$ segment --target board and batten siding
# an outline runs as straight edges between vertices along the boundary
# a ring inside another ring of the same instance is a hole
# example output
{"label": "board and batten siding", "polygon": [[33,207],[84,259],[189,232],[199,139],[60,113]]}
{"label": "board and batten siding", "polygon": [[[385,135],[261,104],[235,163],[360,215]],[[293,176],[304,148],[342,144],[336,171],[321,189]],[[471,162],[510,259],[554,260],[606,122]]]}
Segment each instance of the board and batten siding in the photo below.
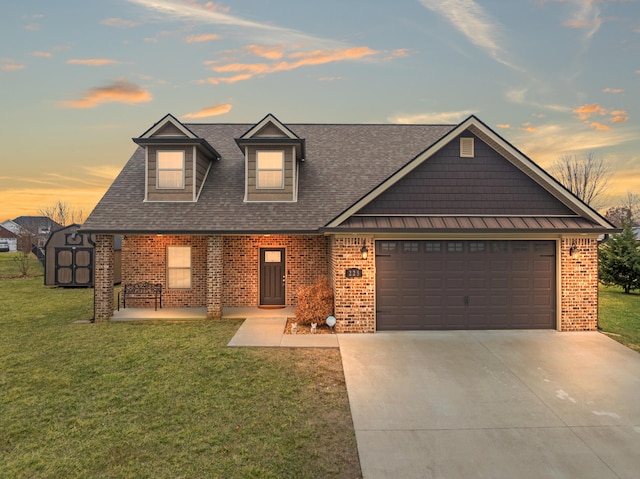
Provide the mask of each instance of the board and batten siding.
{"label": "board and batten siding", "polygon": [[[295,168],[295,164],[294,147],[288,146],[262,145],[253,145],[247,148],[246,189],[246,201],[272,201],[276,202],[281,201],[285,202],[296,201]],[[257,174],[256,161],[257,151],[284,151],[284,188],[280,189],[258,189],[256,186],[256,178]]]}

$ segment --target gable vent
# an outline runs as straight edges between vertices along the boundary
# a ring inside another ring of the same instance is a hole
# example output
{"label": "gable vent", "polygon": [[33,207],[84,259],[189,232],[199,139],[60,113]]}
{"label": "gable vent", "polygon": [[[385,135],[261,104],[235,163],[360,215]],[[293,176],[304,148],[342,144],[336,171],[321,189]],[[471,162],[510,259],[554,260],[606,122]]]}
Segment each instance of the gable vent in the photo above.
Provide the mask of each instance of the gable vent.
{"label": "gable vent", "polygon": [[474,137],[461,137],[460,140],[460,157],[473,158],[474,156]]}

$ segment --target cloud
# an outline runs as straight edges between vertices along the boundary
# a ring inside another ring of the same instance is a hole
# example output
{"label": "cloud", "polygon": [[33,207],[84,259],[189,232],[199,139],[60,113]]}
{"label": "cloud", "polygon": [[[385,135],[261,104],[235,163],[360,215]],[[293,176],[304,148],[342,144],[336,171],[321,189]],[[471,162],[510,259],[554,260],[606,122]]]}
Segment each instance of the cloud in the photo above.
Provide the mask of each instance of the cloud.
{"label": "cloud", "polygon": [[184,114],[182,118],[193,119],[204,118],[214,116],[222,115],[228,113],[232,108],[232,104],[226,103],[204,108],[196,112]]}
{"label": "cloud", "polygon": [[100,24],[112,27],[121,28],[132,28],[138,26],[139,22],[132,21],[119,18],[108,18],[101,21],[100,20]]}
{"label": "cloud", "polygon": [[442,16],[450,23],[472,43],[484,51],[495,60],[513,69],[520,70],[505,59],[506,53],[502,47],[503,42],[500,33],[501,26],[489,16],[482,7],[473,0],[420,0],[421,4],[426,8]]}
{"label": "cloud", "polygon": [[71,59],[67,60],[67,64],[83,65],[90,66],[102,66],[115,64],[119,64],[120,62],[115,60],[102,58],[97,58],[93,59]]}
{"label": "cloud", "polygon": [[[571,108],[562,105],[552,104],[545,104],[529,100],[527,98],[528,88],[514,88],[507,91],[505,95],[508,101],[519,104],[523,104],[542,109],[565,113],[571,112]],[[544,114],[539,114],[539,117],[544,117]]]}
{"label": "cloud", "polygon": [[502,129],[510,129],[511,127],[511,125],[509,124],[497,124],[496,127]]}
{"label": "cloud", "polygon": [[61,102],[61,106],[68,108],[93,108],[105,103],[116,103],[133,104],[152,101],[152,97],[150,93],[136,85],[129,82],[125,79],[121,79],[108,86],[95,88],[90,90],[79,100]]}
{"label": "cloud", "polygon": [[313,44],[320,44],[338,46],[337,42],[308,35],[296,30],[277,26],[272,24],[255,22],[229,14],[229,9],[220,6],[212,2],[201,4],[194,0],[183,2],[176,0],[128,0],[131,4],[136,4],[164,17],[168,17],[172,19],[191,23],[195,22],[212,25],[219,25],[232,28],[240,28],[245,30],[244,34],[247,39],[250,34],[254,38],[266,43],[272,44],[306,42]]}
{"label": "cloud", "polygon": [[300,52],[302,51],[293,52],[286,55],[287,60],[276,61],[272,63],[231,63],[224,65],[215,65],[210,68],[217,73],[236,73],[236,75],[229,77],[221,77],[209,78],[208,81],[213,84],[217,84],[222,82],[229,83],[233,83],[240,81],[247,80],[257,75],[262,75],[291,70],[307,66],[319,65],[334,62],[359,60],[358,59],[379,54],[379,52],[363,46],[341,49],[317,50]]}
{"label": "cloud", "polygon": [[608,126],[600,123],[598,122],[592,122],[590,125],[592,128],[601,131],[606,131],[611,130],[611,127]]}
{"label": "cloud", "polygon": [[577,6],[577,9],[571,19],[564,22],[562,25],[570,28],[583,29],[587,30],[586,34],[586,38],[591,38],[600,28],[602,24],[602,20],[600,17],[600,10],[596,3],[596,0],[570,0],[571,3]]}
{"label": "cloud", "polygon": [[402,124],[457,124],[471,115],[478,112],[473,110],[461,110],[463,111],[440,112],[431,112],[411,115],[399,114],[388,118],[389,123]]}
{"label": "cloud", "polygon": [[200,35],[194,35],[188,36],[185,40],[185,42],[190,43],[199,43],[217,40],[221,39],[220,35],[216,34],[202,34]]}
{"label": "cloud", "polygon": [[272,60],[276,60],[281,59],[284,55],[284,48],[281,46],[276,46],[268,47],[257,45],[248,45],[246,48],[251,54],[268,59]]}
{"label": "cloud", "polygon": [[601,115],[606,115],[607,112],[608,111],[601,106],[596,104],[587,104],[589,105],[584,105],[577,108],[573,110],[573,113],[577,114],[578,118],[584,121],[588,120],[591,116],[595,114]]}
{"label": "cloud", "polygon": [[40,28],[39,24],[37,24],[31,23],[33,24],[28,24],[24,26],[24,29],[28,31],[38,31]]}
{"label": "cloud", "polygon": [[15,71],[23,69],[27,67],[23,64],[21,64],[10,58],[3,58],[1,59],[0,60],[0,69],[4,70],[5,71]]}
{"label": "cloud", "polygon": [[622,123],[628,121],[628,116],[620,115],[616,115],[618,116],[614,116],[609,120],[613,123]]}
{"label": "cloud", "polygon": [[52,54],[49,52],[39,51],[35,51],[31,53],[31,55],[36,57],[51,58]]}
{"label": "cloud", "polygon": [[602,91],[606,93],[611,93],[616,94],[623,93],[624,91],[623,89],[605,88]]}

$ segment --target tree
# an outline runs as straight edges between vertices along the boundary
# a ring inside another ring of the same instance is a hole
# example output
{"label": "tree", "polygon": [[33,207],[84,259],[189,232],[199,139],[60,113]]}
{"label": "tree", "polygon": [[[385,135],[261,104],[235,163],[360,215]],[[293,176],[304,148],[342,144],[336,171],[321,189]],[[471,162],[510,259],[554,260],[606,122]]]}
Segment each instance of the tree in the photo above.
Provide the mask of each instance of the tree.
{"label": "tree", "polygon": [[598,253],[599,259],[599,281],[606,285],[616,285],[622,287],[625,293],[629,294],[631,290],[640,289],[640,242],[636,237],[634,233],[630,222],[626,222],[621,233],[612,235],[610,239],[600,246]]}
{"label": "tree", "polygon": [[605,218],[617,227],[623,227],[625,223],[630,222],[632,226],[640,226],[640,195],[634,194],[630,192],[627,192],[627,196],[621,204],[608,209],[605,214]]}
{"label": "tree", "polygon": [[17,254],[13,259],[21,276],[25,277],[28,276],[30,265],[30,257],[34,240],[34,234],[26,228],[21,228],[17,240]]}
{"label": "tree", "polygon": [[589,152],[580,157],[576,154],[568,154],[561,157],[550,167],[550,172],[570,191],[584,202],[594,208],[598,207],[602,201],[605,192],[612,175],[611,166],[601,157],[597,157],[594,152]]}
{"label": "tree", "polygon": [[44,207],[39,210],[40,214],[49,218],[64,227],[74,223],[82,223],[84,219],[84,215],[81,209],[76,209],[67,203],[60,200],[57,200],[54,204]]}

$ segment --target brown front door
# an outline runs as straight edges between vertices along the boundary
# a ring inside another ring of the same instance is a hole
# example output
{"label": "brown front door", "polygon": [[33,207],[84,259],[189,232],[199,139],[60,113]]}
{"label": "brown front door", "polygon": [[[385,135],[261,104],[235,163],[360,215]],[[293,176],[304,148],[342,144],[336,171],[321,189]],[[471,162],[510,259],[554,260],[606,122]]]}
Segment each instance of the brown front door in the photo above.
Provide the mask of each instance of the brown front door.
{"label": "brown front door", "polygon": [[286,279],[285,268],[285,248],[260,248],[260,306],[283,306],[286,304],[285,299],[285,283]]}

